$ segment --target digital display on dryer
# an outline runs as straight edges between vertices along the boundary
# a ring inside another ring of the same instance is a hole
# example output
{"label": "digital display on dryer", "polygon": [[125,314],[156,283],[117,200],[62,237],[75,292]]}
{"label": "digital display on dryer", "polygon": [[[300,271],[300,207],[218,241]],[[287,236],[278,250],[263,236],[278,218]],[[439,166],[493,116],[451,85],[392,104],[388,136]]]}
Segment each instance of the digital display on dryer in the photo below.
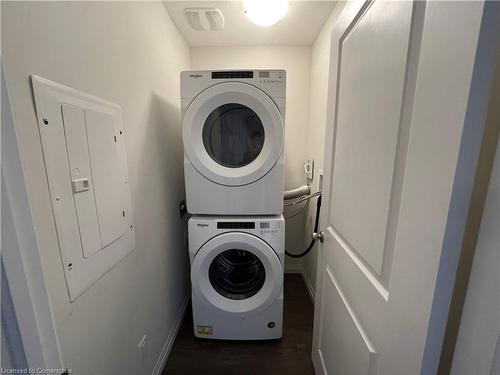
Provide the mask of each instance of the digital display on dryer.
{"label": "digital display on dryer", "polygon": [[270,223],[268,222],[261,222],[260,225],[260,229],[269,229],[270,227]]}
{"label": "digital display on dryer", "polygon": [[255,229],[255,222],[217,222],[217,228],[220,229]]}
{"label": "digital display on dryer", "polygon": [[212,79],[221,79],[240,78],[253,78],[253,71],[219,71],[217,72],[212,72]]}

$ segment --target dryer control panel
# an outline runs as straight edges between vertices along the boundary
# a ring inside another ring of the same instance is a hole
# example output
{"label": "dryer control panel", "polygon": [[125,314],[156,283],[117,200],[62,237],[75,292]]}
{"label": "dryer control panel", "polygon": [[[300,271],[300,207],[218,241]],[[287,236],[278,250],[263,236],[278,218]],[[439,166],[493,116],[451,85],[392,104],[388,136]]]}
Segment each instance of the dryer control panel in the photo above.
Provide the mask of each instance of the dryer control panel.
{"label": "dryer control panel", "polygon": [[240,222],[242,221],[232,222],[225,221],[221,222],[217,222],[217,229],[255,229],[255,222]]}
{"label": "dryer control panel", "polygon": [[187,107],[191,100],[209,87],[226,82],[238,82],[250,84],[258,88],[274,99],[286,97],[286,71],[279,69],[244,69],[240,70],[213,70],[185,71],[181,72],[181,102],[185,100],[184,107]]}
{"label": "dryer control panel", "polygon": [[231,80],[240,79],[251,79],[258,80],[259,83],[274,83],[283,82],[285,76],[285,72],[281,70],[268,70],[246,71],[242,70],[232,71],[225,71],[215,71],[211,72],[211,78],[216,80],[221,79]]}

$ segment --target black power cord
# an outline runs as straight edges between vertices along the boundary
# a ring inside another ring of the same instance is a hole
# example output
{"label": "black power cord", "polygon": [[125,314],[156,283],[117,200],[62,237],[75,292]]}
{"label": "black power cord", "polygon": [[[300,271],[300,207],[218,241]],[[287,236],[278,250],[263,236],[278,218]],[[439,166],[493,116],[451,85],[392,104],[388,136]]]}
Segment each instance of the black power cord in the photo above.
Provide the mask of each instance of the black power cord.
{"label": "black power cord", "polygon": [[[316,241],[316,239],[312,239],[308,247],[302,252],[297,254],[293,254],[289,252],[285,249],[285,254],[290,257],[293,258],[299,258],[303,257],[309,253],[312,249]],[[314,229],[314,233],[318,233],[319,220],[321,204],[321,195],[318,195],[317,203],[316,208],[316,213]]]}

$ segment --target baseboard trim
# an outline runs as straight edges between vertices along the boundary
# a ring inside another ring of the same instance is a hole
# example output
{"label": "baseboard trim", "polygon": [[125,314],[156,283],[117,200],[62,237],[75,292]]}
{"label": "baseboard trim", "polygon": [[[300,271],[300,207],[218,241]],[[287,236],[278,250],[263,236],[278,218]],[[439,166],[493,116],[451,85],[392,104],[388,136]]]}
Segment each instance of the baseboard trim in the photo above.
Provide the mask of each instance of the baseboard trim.
{"label": "baseboard trim", "polygon": [[190,300],[191,292],[189,288],[188,290],[171,329],[164,344],[152,373],[152,375],[160,375],[165,365],[180,327],[185,315]]}
{"label": "baseboard trim", "polygon": [[300,264],[294,264],[293,266],[286,268],[285,269],[285,273],[290,274],[301,274],[304,281],[310,297],[314,305],[315,297],[315,290],[313,286],[313,284],[309,278],[302,265]]}
{"label": "baseboard trim", "polygon": [[309,277],[305,271],[306,270],[303,270],[302,275],[303,278],[309,293],[309,295],[312,301],[312,302],[314,306],[315,300],[315,289]]}
{"label": "baseboard trim", "polygon": [[294,265],[286,266],[285,267],[285,273],[296,274],[303,274],[303,268],[301,264],[292,264]]}

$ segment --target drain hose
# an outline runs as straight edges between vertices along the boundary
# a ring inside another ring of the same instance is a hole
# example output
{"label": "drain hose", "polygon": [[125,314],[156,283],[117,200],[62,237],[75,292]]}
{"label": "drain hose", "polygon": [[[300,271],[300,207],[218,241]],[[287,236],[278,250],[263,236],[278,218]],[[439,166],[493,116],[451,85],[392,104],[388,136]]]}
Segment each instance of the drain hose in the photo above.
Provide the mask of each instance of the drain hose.
{"label": "drain hose", "polygon": [[[309,245],[303,252],[296,254],[295,254],[288,252],[285,248],[285,251],[286,255],[292,258],[299,258],[303,257],[309,253],[312,249],[316,241],[316,239],[312,239]],[[316,207],[316,214],[314,228],[314,233],[318,233],[319,220],[321,204],[321,195],[318,195]]]}

